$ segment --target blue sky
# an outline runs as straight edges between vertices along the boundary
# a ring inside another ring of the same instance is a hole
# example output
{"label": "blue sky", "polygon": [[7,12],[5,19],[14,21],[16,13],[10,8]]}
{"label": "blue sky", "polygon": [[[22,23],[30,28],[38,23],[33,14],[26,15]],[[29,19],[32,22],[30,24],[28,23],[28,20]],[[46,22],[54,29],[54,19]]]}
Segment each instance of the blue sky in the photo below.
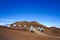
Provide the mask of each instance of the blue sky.
{"label": "blue sky", "polygon": [[0,24],[5,24],[12,23],[16,21],[36,21],[47,26],[55,26],[60,27],[60,0],[0,0]]}

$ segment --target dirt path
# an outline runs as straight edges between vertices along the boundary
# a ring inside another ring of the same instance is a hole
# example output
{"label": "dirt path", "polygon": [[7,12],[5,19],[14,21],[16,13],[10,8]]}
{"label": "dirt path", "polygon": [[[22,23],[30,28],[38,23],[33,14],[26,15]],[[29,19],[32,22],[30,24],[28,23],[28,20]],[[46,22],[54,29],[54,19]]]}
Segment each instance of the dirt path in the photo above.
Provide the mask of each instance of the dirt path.
{"label": "dirt path", "polygon": [[35,29],[35,33],[37,33],[39,35],[51,37],[60,39],[60,37],[51,36],[38,31]]}

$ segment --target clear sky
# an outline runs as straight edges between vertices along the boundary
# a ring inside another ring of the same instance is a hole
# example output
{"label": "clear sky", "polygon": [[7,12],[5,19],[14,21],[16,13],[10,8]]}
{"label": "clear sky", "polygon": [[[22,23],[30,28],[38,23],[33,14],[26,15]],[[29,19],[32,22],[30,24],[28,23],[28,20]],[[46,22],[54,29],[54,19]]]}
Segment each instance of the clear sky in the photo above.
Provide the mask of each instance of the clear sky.
{"label": "clear sky", "polygon": [[60,0],[0,0],[0,24],[4,24],[11,23],[17,21],[36,21],[47,26],[55,26],[60,27]]}

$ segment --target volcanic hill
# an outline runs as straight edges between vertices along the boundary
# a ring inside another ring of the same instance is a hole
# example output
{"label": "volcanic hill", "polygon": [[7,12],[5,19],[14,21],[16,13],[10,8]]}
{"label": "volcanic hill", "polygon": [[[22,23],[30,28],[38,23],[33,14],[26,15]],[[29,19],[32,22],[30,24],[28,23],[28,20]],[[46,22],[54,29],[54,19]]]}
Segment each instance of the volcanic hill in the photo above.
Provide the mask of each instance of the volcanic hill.
{"label": "volcanic hill", "polygon": [[[60,29],[55,27],[51,27],[49,28],[42,24],[40,24],[40,23],[33,21],[32,22],[22,21],[22,22],[15,22],[15,23],[10,24],[10,27],[2,26],[0,25],[0,40],[60,40]],[[18,26],[18,25],[21,25],[23,27],[24,25],[27,25],[28,30],[30,26],[34,26],[34,28],[37,28],[37,27],[43,27],[45,29],[44,32],[39,32],[37,31],[37,33],[35,32],[32,33],[32,32],[30,32],[29,30],[28,31],[23,31],[19,29],[15,29],[13,28],[13,24],[16,24]],[[37,33],[39,33],[38,35]],[[46,35],[48,35],[47,37]],[[44,34],[44,35],[41,35]],[[39,35],[39,34],[41,34]]]}

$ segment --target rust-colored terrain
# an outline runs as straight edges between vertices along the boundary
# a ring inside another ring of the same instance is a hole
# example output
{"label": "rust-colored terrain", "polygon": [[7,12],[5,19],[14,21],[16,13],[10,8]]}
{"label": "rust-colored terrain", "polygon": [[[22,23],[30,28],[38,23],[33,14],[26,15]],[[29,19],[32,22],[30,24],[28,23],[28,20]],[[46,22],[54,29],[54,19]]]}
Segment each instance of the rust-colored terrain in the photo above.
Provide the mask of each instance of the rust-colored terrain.
{"label": "rust-colored terrain", "polygon": [[[25,21],[21,22],[16,22],[12,24],[11,25],[10,27],[0,26],[0,40],[60,40],[60,29],[59,28],[51,27],[49,28],[43,25],[38,23],[39,22],[28,22]],[[44,32],[38,32],[38,30],[36,34],[36,32],[33,32],[33,33],[29,31],[29,27],[31,26],[34,26],[35,28],[39,27],[39,26],[44,28],[45,29]],[[28,31],[24,31],[23,29],[14,29],[12,25],[15,24],[18,26],[18,25],[22,25],[23,28],[23,25],[27,25]],[[38,33],[40,34],[37,34]],[[45,35],[42,35],[43,34]],[[47,35],[49,36],[46,36]]]}

